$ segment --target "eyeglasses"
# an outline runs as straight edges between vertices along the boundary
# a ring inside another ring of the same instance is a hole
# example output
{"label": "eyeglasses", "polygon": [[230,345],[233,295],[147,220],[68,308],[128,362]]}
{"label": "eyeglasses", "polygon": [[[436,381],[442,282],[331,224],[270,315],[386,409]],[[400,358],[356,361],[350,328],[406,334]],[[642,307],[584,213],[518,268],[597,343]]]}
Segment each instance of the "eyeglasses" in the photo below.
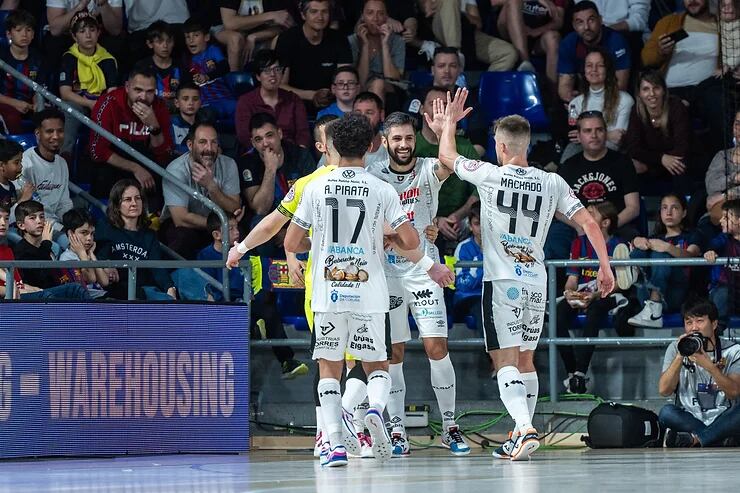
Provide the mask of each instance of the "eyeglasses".
{"label": "eyeglasses", "polygon": [[261,73],[268,74],[279,74],[283,72],[285,67],[281,66],[274,66],[272,67],[268,67],[261,69]]}
{"label": "eyeglasses", "polygon": [[360,83],[356,81],[339,81],[332,84],[342,89],[349,89],[357,87]]}

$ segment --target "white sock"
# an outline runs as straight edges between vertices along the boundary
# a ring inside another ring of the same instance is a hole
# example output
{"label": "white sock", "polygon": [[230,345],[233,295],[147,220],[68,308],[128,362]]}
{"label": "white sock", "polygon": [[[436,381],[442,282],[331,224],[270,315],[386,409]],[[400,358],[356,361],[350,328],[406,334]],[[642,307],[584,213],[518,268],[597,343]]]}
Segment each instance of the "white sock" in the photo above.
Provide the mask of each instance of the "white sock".
{"label": "white sock", "polygon": [[345,411],[351,414],[354,414],[354,410],[356,406],[363,402],[367,395],[367,384],[361,380],[356,378],[348,378],[345,383],[345,390],[342,396],[342,406]]}
{"label": "white sock", "polygon": [[404,408],[406,391],[405,381],[403,371],[403,362],[389,365],[389,372],[391,379],[391,388],[387,408],[390,422],[393,431],[403,431],[405,412]]}
{"label": "white sock", "polygon": [[355,430],[356,434],[364,433],[365,427],[364,421],[369,405],[368,400],[366,397],[361,403],[356,406],[353,415],[353,423]]}
{"label": "white sock", "polygon": [[525,385],[528,410],[529,410],[530,421],[534,419],[535,410],[538,398],[539,384],[537,372],[529,372],[527,373],[521,373],[521,378]]}
{"label": "white sock", "polygon": [[321,405],[324,424],[324,430],[328,436],[329,441],[332,447],[342,444],[342,435],[341,431],[342,421],[342,410],[341,403],[340,384],[338,380],[330,378],[322,378],[319,382],[317,388]]}
{"label": "white sock", "polygon": [[322,410],[321,406],[316,406],[315,411],[316,409],[317,436],[321,432],[322,443],[327,443],[329,440],[328,435],[325,430]]}
{"label": "white sock", "polygon": [[522,433],[532,427],[527,404],[527,391],[519,370],[513,366],[506,366],[497,371],[497,380],[501,398],[507,410],[516,423],[517,430]]}
{"label": "white sock", "polygon": [[383,412],[389,400],[389,396],[391,389],[391,378],[389,373],[384,370],[376,370],[367,376],[367,391],[369,407],[375,409],[381,413]]}
{"label": "white sock", "polygon": [[455,386],[456,380],[455,371],[450,359],[449,353],[445,357],[439,360],[430,360],[431,382],[436,397],[443,423],[443,430],[445,430],[450,426],[455,424],[455,408],[456,390]]}

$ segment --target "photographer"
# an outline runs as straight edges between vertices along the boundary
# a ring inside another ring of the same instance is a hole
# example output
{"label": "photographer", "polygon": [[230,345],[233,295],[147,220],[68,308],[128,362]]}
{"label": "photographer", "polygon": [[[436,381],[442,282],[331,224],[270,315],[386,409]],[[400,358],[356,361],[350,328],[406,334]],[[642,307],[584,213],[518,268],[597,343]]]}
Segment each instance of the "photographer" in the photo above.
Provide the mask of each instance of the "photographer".
{"label": "photographer", "polygon": [[659,392],[663,397],[676,393],[676,403],[666,405],[661,409],[659,417],[661,425],[669,429],[666,441],[666,447],[693,447],[722,445],[725,439],[740,435],[740,345],[733,343],[723,343],[716,334],[718,319],[717,307],[710,301],[700,299],[687,301],[682,308],[685,330],[685,334],[669,346],[664,357],[664,369],[659,381]]}

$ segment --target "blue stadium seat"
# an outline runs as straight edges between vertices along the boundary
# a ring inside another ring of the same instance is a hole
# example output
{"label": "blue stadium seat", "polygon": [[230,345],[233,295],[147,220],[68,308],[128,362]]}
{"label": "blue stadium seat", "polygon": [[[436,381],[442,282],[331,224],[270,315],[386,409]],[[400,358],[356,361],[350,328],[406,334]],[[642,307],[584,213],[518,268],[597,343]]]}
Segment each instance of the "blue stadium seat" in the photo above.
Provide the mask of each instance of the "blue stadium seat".
{"label": "blue stadium seat", "polygon": [[6,138],[16,142],[22,146],[24,150],[26,150],[36,145],[37,141],[34,133],[27,133],[23,134],[7,135]]}
{"label": "blue stadium seat", "polygon": [[308,331],[309,327],[304,313],[302,304],[299,303],[298,292],[293,290],[277,290],[277,307],[281,317],[282,324],[293,325],[297,331]]}
{"label": "blue stadium seat", "polygon": [[545,111],[535,74],[530,72],[508,72],[485,72],[481,74],[479,86],[479,105],[488,121],[492,122],[499,118],[507,115],[516,114],[523,116],[529,121],[534,132],[549,132],[550,123]]}
{"label": "blue stadium seat", "polygon": [[237,99],[241,95],[249,91],[255,87],[254,79],[251,72],[230,72],[224,76],[224,80]]}
{"label": "blue stadium seat", "polygon": [[412,89],[418,89],[432,86],[433,81],[433,77],[430,71],[426,70],[418,70],[410,73],[409,75],[409,79]]}

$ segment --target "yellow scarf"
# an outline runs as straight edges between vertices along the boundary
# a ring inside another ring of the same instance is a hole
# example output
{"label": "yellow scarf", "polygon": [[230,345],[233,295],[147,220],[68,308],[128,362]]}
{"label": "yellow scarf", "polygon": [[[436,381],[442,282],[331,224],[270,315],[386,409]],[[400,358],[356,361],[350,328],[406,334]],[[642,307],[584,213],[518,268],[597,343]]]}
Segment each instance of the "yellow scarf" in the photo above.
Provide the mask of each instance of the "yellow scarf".
{"label": "yellow scarf", "polygon": [[99,65],[102,60],[111,59],[115,62],[115,58],[102,46],[98,45],[95,52],[92,56],[86,55],[79,51],[79,47],[76,43],[71,46],[68,52],[77,58],[78,63],[77,67],[78,77],[80,81],[80,88],[90,94],[95,95],[100,95],[103,91],[107,89],[107,86],[104,74]]}

